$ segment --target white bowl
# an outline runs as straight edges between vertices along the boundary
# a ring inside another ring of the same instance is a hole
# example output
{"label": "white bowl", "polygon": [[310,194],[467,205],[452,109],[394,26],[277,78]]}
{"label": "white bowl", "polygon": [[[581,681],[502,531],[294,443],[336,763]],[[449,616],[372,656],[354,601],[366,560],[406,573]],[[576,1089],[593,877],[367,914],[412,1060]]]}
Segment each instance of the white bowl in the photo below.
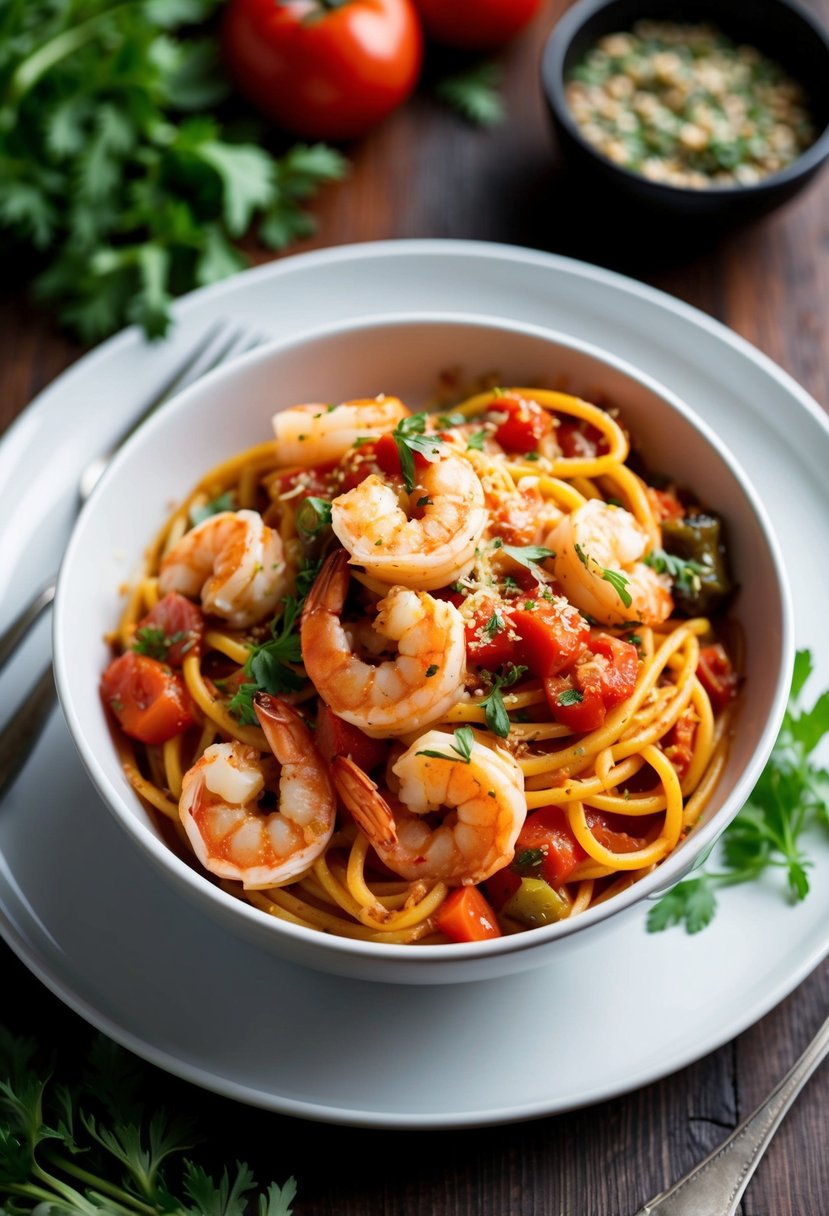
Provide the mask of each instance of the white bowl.
{"label": "white bowl", "polygon": [[[114,460],[80,515],[61,567],[54,613],[54,666],[61,705],[80,756],[104,802],[135,844],[186,899],[227,928],[264,948],[294,963],[360,979],[396,983],[441,983],[488,979],[551,963],[562,936],[589,931],[606,919],[672,885],[703,858],[748,797],[774,744],[787,701],[794,652],[792,613],[778,545],[757,493],[712,430],[666,388],[617,358],[560,333],[496,318],[432,313],[377,317],[334,325],[261,348],[206,376],[144,425]],[[500,383],[546,383],[617,405],[649,467],[691,487],[726,520],[733,573],[739,589],[733,608],[746,636],[746,690],[728,763],[702,821],[660,866],[619,895],[569,921],[481,943],[411,946],[352,941],[276,920],[224,892],[170,850],[122,772],[99,695],[100,674],[111,656],[103,637],[117,623],[119,590],[135,571],[147,544],[168,514],[203,473],[229,455],[269,437],[273,412],[299,402],[395,394],[413,408],[423,407],[446,368],[472,378],[494,371]]]}

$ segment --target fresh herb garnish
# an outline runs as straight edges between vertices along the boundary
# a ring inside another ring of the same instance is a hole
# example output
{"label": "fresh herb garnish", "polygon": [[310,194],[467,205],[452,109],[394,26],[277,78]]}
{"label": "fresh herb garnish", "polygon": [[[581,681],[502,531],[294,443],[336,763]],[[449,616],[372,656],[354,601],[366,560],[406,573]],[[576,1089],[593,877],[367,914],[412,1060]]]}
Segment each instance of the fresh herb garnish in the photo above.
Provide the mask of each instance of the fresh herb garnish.
{"label": "fresh herb garnish", "polygon": [[[135,321],[151,339],[163,336],[170,326],[172,297],[236,273],[250,261],[238,242],[249,233],[263,245],[278,250],[314,226],[303,205],[322,183],[342,178],[347,162],[341,153],[323,144],[292,146],[279,158],[266,151],[264,129],[247,119],[248,133],[242,143],[213,114],[231,92],[214,25],[219,0],[150,0],[146,3],[113,3],[109,0],[29,0],[24,4],[5,4],[0,22],[0,234],[42,269],[34,281],[35,296],[56,306],[61,323],[87,342],[95,341]],[[188,28],[186,36],[173,36],[180,26]]]}
{"label": "fresh herb garnish", "polygon": [[414,456],[415,451],[432,464],[441,456],[442,441],[439,436],[425,433],[427,415],[424,411],[401,419],[392,433],[399,456],[403,478],[408,492],[412,492],[416,482]]}
{"label": "fresh herb garnish", "polygon": [[196,1147],[201,1138],[193,1124],[151,1108],[143,1091],[142,1078],[128,1054],[102,1036],[96,1037],[82,1064],[80,1080],[53,1082],[51,1067],[40,1063],[34,1041],[16,1037],[0,1027],[0,1211],[18,1214],[50,1213],[57,1216],[241,1216],[254,1209],[261,1216],[290,1216],[297,1185],[291,1177],[281,1187],[274,1183],[255,1197],[256,1182],[248,1166],[239,1162],[216,1179],[184,1154]]}
{"label": "fresh herb garnish", "polygon": [[194,645],[195,639],[194,635],[187,631],[179,630],[170,635],[165,634],[162,628],[155,626],[147,625],[136,630],[130,647],[138,653],[163,662],[167,660],[169,649],[181,643],[186,643],[182,647],[180,653],[185,654]]}
{"label": "fresh herb garnish", "polygon": [[485,441],[487,437],[487,432],[483,429],[472,434],[468,437],[467,450],[472,450],[483,451]]}
{"label": "fresh herb garnish", "polygon": [[518,546],[503,544],[502,547],[504,552],[515,561],[529,569],[534,564],[539,563],[556,556],[555,551],[539,546]]}
{"label": "fresh herb garnish", "polygon": [[559,693],[556,699],[557,703],[562,707],[566,707],[581,703],[583,700],[583,692],[574,688],[568,688]]}
{"label": "fresh herb garnish", "polygon": [[587,568],[591,560],[600,573],[600,577],[605,581],[609,582],[616,592],[625,607],[630,607],[633,599],[627,589],[629,579],[619,571],[604,567],[587,555],[580,545],[575,544],[574,548],[577,556],[581,563]]}
{"label": "fresh herb garnish", "polygon": [[438,758],[467,764],[471,764],[471,750],[475,741],[473,729],[467,725],[455,729],[453,733],[455,742],[451,744],[452,750],[457,754],[453,756],[434,750],[425,749],[415,754],[422,755],[433,758]]}
{"label": "fresh herb garnish", "polygon": [[668,891],[652,908],[646,922],[650,932],[681,924],[692,934],[709,925],[716,911],[716,889],[754,880],[767,870],[781,870],[785,875],[790,902],[804,900],[809,891],[808,871],[812,864],[801,843],[806,829],[819,825],[829,829],[829,772],[813,763],[812,752],[829,731],[829,689],[821,694],[809,710],[800,708],[800,695],[813,669],[810,651],[801,649],[796,656],[788,708],[772,752],[747,803],[725,831],[721,841],[723,866],[722,870],[704,870]]}
{"label": "fresh herb garnish", "polygon": [[496,611],[490,617],[483,626],[483,632],[487,633],[490,638],[503,631],[506,627],[503,617]]}
{"label": "fresh herb garnish", "polygon": [[236,510],[236,501],[235,496],[232,492],[228,491],[205,503],[191,506],[189,513],[190,525],[195,526],[211,516],[227,511]]}
{"label": "fresh herb garnish", "polygon": [[479,704],[485,711],[485,716],[488,727],[493,733],[502,738],[507,738],[510,730],[510,721],[505,707],[501,690],[515,684],[528,670],[528,666],[511,664],[507,675],[501,676],[486,672],[482,672],[482,676],[492,682],[492,688],[490,692]]}
{"label": "fresh herb garnish", "polygon": [[439,99],[454,109],[469,122],[477,126],[488,127],[496,125],[503,121],[505,113],[504,104],[500,93],[501,75],[498,65],[487,60],[464,70],[442,78],[435,86],[435,93]]}
{"label": "fresh herb garnish", "polygon": [[331,504],[329,500],[308,495],[303,501],[296,513],[295,519],[297,530],[303,538],[315,538],[323,528],[331,524],[332,517]]}
{"label": "fresh herb garnish", "polygon": [[296,692],[305,687],[306,677],[295,671],[289,664],[300,664],[302,660],[299,634],[297,629],[302,607],[301,601],[293,597],[285,597],[283,614],[271,622],[271,640],[252,648],[242,671],[248,679],[242,683],[228,704],[228,710],[244,725],[254,725],[258,722],[253,703],[256,693],[262,691],[275,695]]}
{"label": "fresh herb garnish", "polygon": [[451,413],[437,415],[435,420],[439,428],[444,429],[450,429],[464,424],[467,420],[463,414],[459,412],[449,412]]}
{"label": "fresh herb garnish", "polygon": [[687,560],[661,549],[654,549],[643,559],[644,563],[659,573],[667,573],[673,580],[677,588],[692,595],[697,593],[701,586],[701,576],[704,572],[704,567],[699,563],[693,560]]}

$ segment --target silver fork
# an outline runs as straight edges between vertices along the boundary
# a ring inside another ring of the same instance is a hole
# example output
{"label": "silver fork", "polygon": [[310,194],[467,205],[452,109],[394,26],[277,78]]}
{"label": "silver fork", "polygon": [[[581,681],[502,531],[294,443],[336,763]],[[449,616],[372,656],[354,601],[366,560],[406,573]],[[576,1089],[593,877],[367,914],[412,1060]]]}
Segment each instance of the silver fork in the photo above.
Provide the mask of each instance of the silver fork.
{"label": "silver fork", "polygon": [[[78,483],[78,510],[84,504],[102,474],[116,453],[138,428],[167,401],[214,368],[253,349],[268,339],[268,335],[218,320],[209,327],[168,378],[157,388],[129,426],[108,450],[92,459],[82,471]],[[39,736],[55,700],[55,690],[50,662],[36,680],[0,734],[0,797],[19,773]],[[25,605],[0,636],[0,672],[37,620],[54,599],[57,580],[53,577]]]}
{"label": "silver fork", "polygon": [[735,1216],[741,1198],[762,1156],[788,1110],[808,1080],[829,1053],[829,1019],[826,1020],[800,1057],[767,1098],[723,1143],[669,1189],[644,1204],[634,1216],[731,1216]]}

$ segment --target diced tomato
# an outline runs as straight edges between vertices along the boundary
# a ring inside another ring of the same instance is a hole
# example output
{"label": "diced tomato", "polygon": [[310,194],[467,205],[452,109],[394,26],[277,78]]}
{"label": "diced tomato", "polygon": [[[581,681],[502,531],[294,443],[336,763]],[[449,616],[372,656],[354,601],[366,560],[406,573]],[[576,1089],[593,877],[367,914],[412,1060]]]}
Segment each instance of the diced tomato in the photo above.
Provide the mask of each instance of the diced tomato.
{"label": "diced tomato", "polygon": [[[635,852],[643,847],[643,839],[637,837],[628,832],[612,826],[613,819],[609,814],[586,806],[585,811],[585,818],[595,839],[604,847],[615,853],[624,853]],[[637,825],[644,834],[650,819],[638,820]]]}
{"label": "diced tomato", "polygon": [[387,754],[387,745],[385,741],[369,737],[357,727],[338,716],[327,705],[321,704],[318,712],[315,739],[318,750],[325,760],[329,761],[336,756],[346,756],[351,758],[355,764],[365,772],[370,772],[385,761]]}
{"label": "diced tomato", "polygon": [[721,710],[737,695],[739,678],[724,647],[719,642],[701,648],[696,673],[716,709]]}
{"label": "diced tomato", "polygon": [[278,497],[297,491],[291,501],[301,500],[306,497],[330,497],[332,485],[331,475],[337,467],[338,461],[332,461],[321,465],[305,468],[298,468],[278,475],[275,480],[275,489]]}
{"label": "diced tomato", "polygon": [[506,419],[499,424],[495,432],[495,439],[508,451],[522,453],[535,450],[540,440],[552,430],[552,419],[549,413],[536,402],[531,399],[502,397],[494,400],[490,408],[499,414],[507,414]]}
{"label": "diced tomato", "polygon": [[[374,458],[379,467],[389,476],[401,476],[402,472],[398,446],[394,437],[390,432],[380,436],[374,447]],[[413,451],[414,469],[419,472],[427,468],[430,462],[421,452]]]}
{"label": "diced tomato", "polygon": [[[586,855],[573,834],[564,811],[559,806],[541,807],[529,814],[518,836],[515,849],[515,858],[511,867],[517,874],[543,877],[551,886],[558,887],[568,880],[576,866]],[[536,856],[542,854],[539,862]],[[533,856],[521,856],[529,853]]]}
{"label": "diced tomato", "polygon": [[561,599],[548,600],[532,598],[519,600],[519,606],[511,611],[513,627],[520,637],[518,648],[519,662],[527,666],[534,675],[543,679],[556,675],[576,661],[590,635],[589,626],[578,611]]}
{"label": "diced tomato", "polygon": [[646,488],[647,495],[653,508],[655,517],[659,523],[669,520],[675,521],[685,517],[685,509],[676,494],[670,489],[658,489],[650,486]]}
{"label": "diced tomato", "polygon": [[147,744],[161,744],[181,733],[194,723],[192,707],[183,679],[164,663],[133,651],[128,651],[110,663],[103,675],[101,683],[101,695],[105,703],[115,716],[124,732],[131,737]]}
{"label": "diced tomato", "polygon": [[517,663],[516,634],[513,626],[510,607],[500,601],[494,600],[481,606],[466,624],[467,656],[469,663],[492,671],[507,663]]}
{"label": "diced tomato", "polygon": [[180,668],[186,655],[200,653],[204,628],[204,618],[200,607],[177,592],[169,592],[137,623],[133,646],[150,657],[165,661],[169,666]]}
{"label": "diced tomato", "polygon": [[670,760],[680,781],[685,777],[693,756],[693,746],[698,720],[697,715],[692,706],[688,706],[680,715],[676,722],[667,735],[663,749],[666,755]]}
{"label": "diced tomato", "polygon": [[466,886],[453,889],[438,910],[435,916],[436,927],[453,941],[458,942],[482,941],[500,937],[501,931],[493,909],[479,889],[474,886]]}
{"label": "diced tomato", "polygon": [[582,655],[568,671],[545,680],[545,691],[550,708],[555,719],[579,734],[597,729],[603,724],[608,711],[631,695],[635,687],[639,669],[638,649],[633,644],[605,633],[596,633],[590,635]]}
{"label": "diced tomato", "polygon": [[556,433],[556,440],[564,456],[568,458],[592,459],[607,452],[608,448],[606,436],[597,428],[585,420],[569,417],[559,418]]}

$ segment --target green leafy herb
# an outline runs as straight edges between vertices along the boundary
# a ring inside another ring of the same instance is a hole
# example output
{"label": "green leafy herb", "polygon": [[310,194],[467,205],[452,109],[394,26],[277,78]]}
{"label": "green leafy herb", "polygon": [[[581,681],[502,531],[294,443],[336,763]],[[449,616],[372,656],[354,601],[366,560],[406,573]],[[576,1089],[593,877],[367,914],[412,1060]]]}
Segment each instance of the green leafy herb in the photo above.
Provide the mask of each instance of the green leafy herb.
{"label": "green leafy herb", "polygon": [[701,586],[701,576],[704,572],[704,567],[699,563],[693,560],[687,560],[661,549],[653,549],[644,559],[644,563],[652,568],[658,573],[667,573],[672,578],[678,589],[692,595],[698,592]]}
{"label": "green leafy herb", "polygon": [[302,606],[301,601],[293,597],[285,597],[283,614],[271,622],[271,640],[252,648],[243,670],[248,679],[242,683],[228,704],[228,710],[243,724],[254,725],[258,722],[253,703],[256,693],[262,691],[275,695],[300,691],[306,684],[305,676],[295,671],[290,664],[299,665],[302,660],[299,634],[297,628]]}
{"label": "green leafy herb", "polygon": [[651,932],[682,923],[690,934],[698,931],[710,923],[716,911],[716,889],[753,880],[768,870],[781,870],[785,875],[789,898],[794,902],[804,899],[809,891],[808,869],[812,865],[801,841],[806,830],[819,824],[829,829],[829,772],[813,763],[812,752],[829,731],[829,689],[821,694],[810,709],[800,708],[800,695],[812,669],[811,653],[803,649],[796,655],[789,704],[775,746],[747,803],[722,836],[722,870],[704,870],[670,890],[651,908],[646,925]]}
{"label": "green leafy herb", "polygon": [[308,594],[320,571],[324,560],[321,557],[315,560],[306,559],[299,571],[296,578],[296,591],[299,602],[303,603]]}
{"label": "green leafy herb", "polygon": [[467,450],[474,450],[483,451],[485,441],[487,437],[487,432],[483,429],[472,434],[468,437]]}
{"label": "green leafy herb", "polygon": [[181,643],[185,643],[181,651],[183,655],[188,649],[192,649],[195,639],[188,631],[179,630],[170,635],[165,634],[164,630],[159,627],[147,625],[136,630],[130,647],[136,652],[161,661],[166,661],[170,648]]}
{"label": "green leafy herb", "polygon": [[451,413],[437,415],[435,420],[439,428],[444,429],[450,429],[465,424],[467,420],[464,415],[458,412],[449,412]]}
{"label": "green leafy herb", "polygon": [[212,500],[204,504],[191,506],[189,514],[190,525],[195,526],[213,515],[228,511],[236,510],[236,502],[234,494],[229,491],[221,494]]}
{"label": "green leafy herb", "polygon": [[609,582],[618,595],[625,607],[630,607],[633,599],[627,589],[629,579],[618,571],[603,567],[588,556],[579,544],[575,544],[574,548],[578,558],[584,566],[588,567],[589,562],[593,560],[595,567],[599,570],[601,579]]}
{"label": "green leafy herb", "polygon": [[78,1216],[242,1216],[254,1206],[260,1216],[290,1216],[296,1192],[296,1181],[290,1177],[281,1187],[274,1183],[256,1196],[256,1182],[247,1164],[237,1163],[231,1172],[226,1166],[217,1180],[184,1154],[197,1146],[196,1127],[149,1107],[142,1092],[142,1078],[128,1054],[101,1036],[95,1039],[84,1063],[80,1080],[69,1083],[52,1081],[51,1068],[38,1062],[35,1044],[0,1027],[0,1210],[6,1213]]}
{"label": "green leafy herb", "polygon": [[321,530],[331,524],[332,514],[330,501],[318,497],[308,496],[303,501],[296,513],[295,519],[297,530],[303,537],[312,538],[318,535]]}
{"label": "green leafy herb", "polygon": [[415,474],[414,453],[418,453],[431,463],[440,458],[442,442],[439,436],[425,433],[427,413],[421,412],[401,419],[392,433],[398,452],[404,481],[409,494],[413,491],[416,480]]}
{"label": "green leafy herb", "polygon": [[490,692],[479,704],[485,711],[485,716],[488,727],[493,733],[502,738],[507,738],[510,730],[510,721],[505,707],[501,690],[515,684],[528,670],[527,666],[511,664],[508,672],[504,677],[487,672],[481,674],[492,682],[492,688]]}
{"label": "green leafy herb", "polygon": [[583,692],[574,688],[569,688],[563,690],[556,698],[558,704],[563,707],[566,707],[581,703],[583,700]]}
{"label": "green leafy herb", "polygon": [[433,758],[438,758],[456,762],[471,763],[471,750],[474,743],[474,733],[471,727],[463,726],[453,730],[455,742],[450,745],[456,754],[452,756],[442,752],[426,749],[415,753]]}
{"label": "green leafy herb", "polygon": [[426,678],[432,678],[438,672],[439,668],[437,664],[430,664],[425,673]]}
{"label": "green leafy herb", "polygon": [[488,127],[501,123],[506,115],[500,91],[501,74],[497,65],[487,60],[442,78],[435,87],[435,92],[439,99],[457,111],[463,118],[477,126]]}
{"label": "green leafy herb", "polygon": [[534,564],[539,563],[555,556],[555,551],[539,546],[515,546],[503,543],[503,551],[515,561],[529,569]]}
{"label": "green leafy herb", "polygon": [[24,4],[4,4],[0,16],[0,240],[29,251],[42,269],[33,282],[36,296],[54,306],[62,324],[89,343],[135,321],[151,339],[165,335],[174,296],[231,275],[249,263],[237,242],[249,233],[278,250],[313,226],[303,205],[322,184],[343,177],[347,163],[340,153],[323,145],[297,145],[278,158],[265,150],[263,132],[250,123],[243,139],[212,115],[231,92],[211,19],[220,8],[219,0],[150,0],[144,4],[106,0],[29,0]]}
{"label": "green leafy herb", "polygon": [[502,616],[498,612],[494,612],[486,622],[483,627],[483,632],[487,633],[490,638],[494,637],[497,633],[502,632],[505,628],[505,622]]}
{"label": "green leafy herb", "polygon": [[535,849],[524,849],[517,854],[510,868],[517,871],[531,870],[539,868],[542,864],[546,856],[546,849],[537,848]]}

